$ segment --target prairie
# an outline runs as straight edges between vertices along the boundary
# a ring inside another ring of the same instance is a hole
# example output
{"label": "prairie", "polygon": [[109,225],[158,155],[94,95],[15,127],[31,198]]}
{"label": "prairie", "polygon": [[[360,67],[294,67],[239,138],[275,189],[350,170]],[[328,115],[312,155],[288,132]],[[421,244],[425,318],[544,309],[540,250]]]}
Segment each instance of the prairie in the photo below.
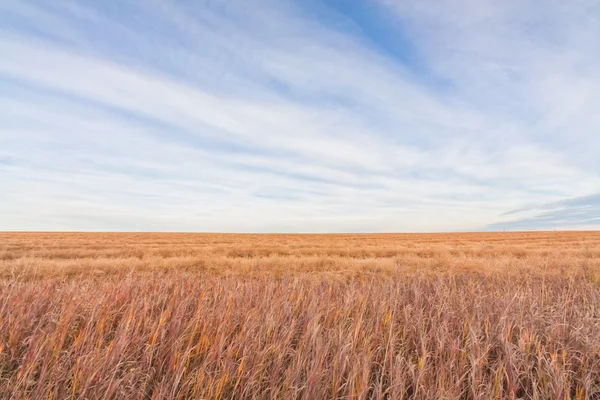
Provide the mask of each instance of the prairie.
{"label": "prairie", "polygon": [[0,233],[0,398],[90,398],[173,399],[183,398],[406,399],[577,399],[600,398],[600,232],[527,232],[514,233],[283,235],[116,233]]}

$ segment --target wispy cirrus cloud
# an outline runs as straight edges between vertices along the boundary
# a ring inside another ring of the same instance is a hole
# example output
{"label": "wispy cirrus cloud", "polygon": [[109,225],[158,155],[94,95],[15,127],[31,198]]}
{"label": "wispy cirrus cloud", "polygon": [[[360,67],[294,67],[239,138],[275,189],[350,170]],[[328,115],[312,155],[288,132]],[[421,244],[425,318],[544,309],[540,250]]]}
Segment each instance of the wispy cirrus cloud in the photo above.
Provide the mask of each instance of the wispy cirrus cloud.
{"label": "wispy cirrus cloud", "polygon": [[538,14],[536,3],[483,3],[462,13],[444,13],[444,7],[461,7],[461,1],[439,7],[429,3],[380,2],[364,10],[332,2],[262,2],[251,7],[241,2],[172,3],[159,0],[103,3],[83,1],[44,2],[30,0],[3,2],[0,9],[0,125],[0,183],[5,191],[0,201],[1,229],[280,231],[384,231],[463,230],[495,225],[508,210],[597,192],[600,185],[596,106],[600,106],[599,53],[592,34],[599,33],[597,8],[557,6]]}

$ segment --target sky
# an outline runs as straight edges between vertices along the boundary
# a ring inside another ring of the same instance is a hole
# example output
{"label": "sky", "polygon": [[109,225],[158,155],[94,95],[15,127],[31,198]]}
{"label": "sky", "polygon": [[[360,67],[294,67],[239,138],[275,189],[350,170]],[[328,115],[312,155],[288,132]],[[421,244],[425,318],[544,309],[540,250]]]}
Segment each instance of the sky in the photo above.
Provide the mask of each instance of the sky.
{"label": "sky", "polygon": [[0,2],[0,230],[87,231],[330,232],[407,232],[558,229],[600,229],[600,5],[597,1],[463,0],[434,1],[274,0],[249,1],[201,0],[4,0]]}

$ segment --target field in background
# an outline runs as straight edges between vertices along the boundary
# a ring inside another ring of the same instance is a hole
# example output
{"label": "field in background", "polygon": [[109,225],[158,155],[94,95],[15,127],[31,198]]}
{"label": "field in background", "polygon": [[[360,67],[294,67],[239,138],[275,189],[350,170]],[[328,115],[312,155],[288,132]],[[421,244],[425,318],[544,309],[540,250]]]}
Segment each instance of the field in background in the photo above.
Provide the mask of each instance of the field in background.
{"label": "field in background", "polygon": [[382,275],[395,275],[400,272],[443,273],[455,274],[469,272],[485,274],[519,275],[526,274],[563,276],[588,272],[595,274],[600,272],[600,232],[482,233],[438,234],[320,235],[281,235],[114,233],[0,233],[0,277],[12,279],[70,277],[83,275],[83,277],[149,272],[198,272],[222,275],[240,275],[306,273],[316,273],[318,277],[326,276]]}
{"label": "field in background", "polygon": [[542,232],[528,233],[336,235],[125,234],[107,233],[0,233],[0,398],[307,398],[540,398],[600,398],[600,232]]}

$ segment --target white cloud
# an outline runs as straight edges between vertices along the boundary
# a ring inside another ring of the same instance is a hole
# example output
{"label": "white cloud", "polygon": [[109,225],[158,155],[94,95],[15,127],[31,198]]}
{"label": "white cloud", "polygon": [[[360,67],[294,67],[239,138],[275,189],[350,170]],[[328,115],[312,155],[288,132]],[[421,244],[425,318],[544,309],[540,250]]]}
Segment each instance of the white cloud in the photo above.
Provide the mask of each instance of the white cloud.
{"label": "white cloud", "polygon": [[[206,230],[378,231],[472,229],[494,223],[501,213],[530,203],[551,201],[595,193],[600,183],[593,147],[600,144],[594,133],[600,76],[591,65],[598,61],[592,37],[593,25],[581,15],[549,11],[533,19],[532,9],[513,3],[483,3],[459,15],[427,2],[385,4],[398,12],[398,23],[405,27],[434,74],[453,83],[448,92],[417,77],[413,69],[356,37],[311,20],[294,5],[277,2],[250,8],[228,3],[198,4],[192,10],[159,0],[120,4],[137,12],[112,14],[95,3],[57,3],[51,6],[33,1],[1,4],[15,19],[0,22],[0,85],[0,155],[0,182],[7,192],[0,202],[1,229]],[[556,26],[537,28],[545,19],[556,22]],[[556,55],[556,50],[570,50],[565,58]]]}

